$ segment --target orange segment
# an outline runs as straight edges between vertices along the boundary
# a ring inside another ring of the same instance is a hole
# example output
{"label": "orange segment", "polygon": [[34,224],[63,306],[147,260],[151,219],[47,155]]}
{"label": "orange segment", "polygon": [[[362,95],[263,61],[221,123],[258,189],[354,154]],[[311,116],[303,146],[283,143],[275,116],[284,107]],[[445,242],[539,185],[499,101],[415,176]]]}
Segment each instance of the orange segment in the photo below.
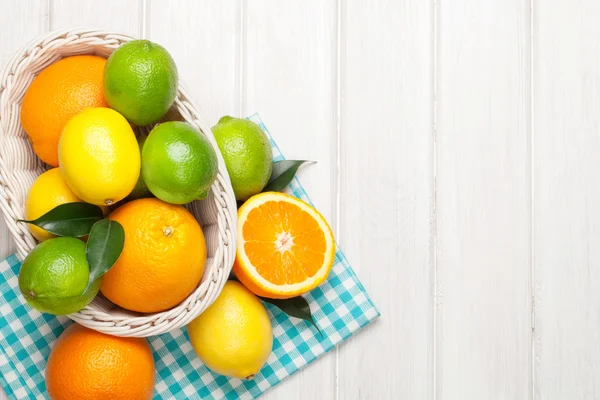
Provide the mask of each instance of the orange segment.
{"label": "orange segment", "polygon": [[290,298],[312,290],[326,279],[332,267],[335,253],[335,243],[331,229],[321,214],[310,205],[292,196],[276,192],[267,192],[251,197],[238,211],[238,241],[236,261],[234,265],[234,273],[245,286],[259,296],[273,298]]}

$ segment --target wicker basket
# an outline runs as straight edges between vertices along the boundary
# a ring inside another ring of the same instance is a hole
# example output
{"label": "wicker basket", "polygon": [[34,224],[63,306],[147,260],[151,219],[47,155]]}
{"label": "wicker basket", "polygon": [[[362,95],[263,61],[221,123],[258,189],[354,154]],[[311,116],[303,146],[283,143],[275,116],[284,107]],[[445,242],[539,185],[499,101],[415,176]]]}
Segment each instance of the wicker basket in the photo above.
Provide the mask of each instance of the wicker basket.
{"label": "wicker basket", "polygon": [[[106,57],[121,44],[134,39],[128,36],[111,32],[88,29],[73,29],[54,32],[34,40],[17,52],[10,60],[0,75],[0,207],[16,245],[18,257],[22,260],[37,244],[25,224],[16,222],[24,215],[24,202],[29,188],[38,175],[48,168],[36,156],[20,123],[20,110],[23,97],[33,79],[42,69],[63,57],[78,54],[93,54]],[[211,142],[217,151],[219,162],[219,173],[207,199],[190,204],[189,208],[203,228],[207,245],[207,262],[201,283],[191,295],[173,309],[163,312],[151,314],[141,314],[122,309],[99,295],[87,308],[68,316],[82,325],[111,335],[145,337],[165,333],[189,323],[212,303],[221,291],[229,275],[235,255],[236,243],[236,202],[225,166],[208,125],[203,122],[196,107],[180,85],[173,111],[177,111],[183,120],[199,129]]]}

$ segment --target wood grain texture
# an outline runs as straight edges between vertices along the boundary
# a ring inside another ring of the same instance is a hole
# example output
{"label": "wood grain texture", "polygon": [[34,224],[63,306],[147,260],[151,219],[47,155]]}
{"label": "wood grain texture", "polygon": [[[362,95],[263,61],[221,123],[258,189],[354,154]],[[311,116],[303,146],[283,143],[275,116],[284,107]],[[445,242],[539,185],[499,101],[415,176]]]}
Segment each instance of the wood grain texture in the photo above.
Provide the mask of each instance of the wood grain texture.
{"label": "wood grain texture", "polygon": [[353,0],[342,5],[340,41],[341,50],[340,203],[339,231],[337,238],[358,275],[382,313],[382,317],[364,332],[339,348],[339,399],[433,399],[433,312],[434,308],[433,229],[432,221],[433,201],[433,11],[431,2]]}
{"label": "wood grain texture", "polygon": [[600,113],[600,49],[597,42],[600,32],[600,4],[593,0],[562,1],[546,0],[534,2],[534,139],[533,143],[534,163],[534,202],[535,320],[535,393],[537,399],[600,399],[600,247]]}
{"label": "wood grain texture", "polygon": [[207,123],[212,126],[224,115],[240,116],[239,103],[238,61],[239,53],[239,1],[233,0],[222,1],[198,0],[175,1],[167,0],[150,0],[147,7],[147,37],[167,48],[176,61],[181,81],[189,91]]}
{"label": "wood grain texture", "polygon": [[50,11],[51,15],[50,26],[52,30],[65,28],[83,26],[111,30],[137,36],[141,34],[142,21],[140,11],[142,2],[127,0],[128,1],[118,0],[86,1],[74,0],[52,0],[50,3]]}
{"label": "wood grain texture", "polygon": [[[334,220],[336,205],[335,181],[336,141],[335,137],[336,5],[334,1],[275,2],[264,0],[244,1],[241,9],[240,68],[241,90],[241,111],[243,116],[259,112],[287,158],[312,160],[318,162],[303,169],[300,174],[303,183],[312,200],[331,224]],[[332,399],[335,395],[335,355],[333,351],[265,394],[265,399]]]}
{"label": "wood grain texture", "polygon": [[436,390],[438,399],[531,399],[531,233],[530,80],[530,0],[482,1],[458,0],[439,4],[437,40],[437,162],[436,166],[437,244]]}

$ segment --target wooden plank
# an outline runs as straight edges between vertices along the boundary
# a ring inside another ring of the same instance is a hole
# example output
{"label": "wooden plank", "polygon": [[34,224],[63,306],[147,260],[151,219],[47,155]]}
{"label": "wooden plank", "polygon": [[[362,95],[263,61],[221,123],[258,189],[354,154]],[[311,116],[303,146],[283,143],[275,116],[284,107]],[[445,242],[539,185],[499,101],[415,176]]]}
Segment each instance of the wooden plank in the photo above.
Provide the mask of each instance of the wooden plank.
{"label": "wooden plank", "polygon": [[111,30],[135,36],[140,36],[142,28],[142,19],[140,3],[136,1],[108,0],[98,1],[65,0],[53,0],[51,3],[51,29],[60,29],[72,27],[89,27],[93,28]]}
{"label": "wooden plank", "polygon": [[600,52],[596,39],[600,33],[600,4],[593,0],[575,0],[568,3],[556,0],[537,1],[534,10],[534,139],[533,143],[534,169],[535,352],[535,394],[537,399],[595,399],[600,397],[600,349],[597,345],[600,335],[600,251],[597,245],[600,240],[600,116],[599,112]]}
{"label": "wooden plank", "polygon": [[433,3],[425,1],[393,0],[374,2],[366,0],[354,0],[342,5],[340,12],[340,145],[340,209],[338,239],[350,262],[382,313],[382,317],[339,349],[339,399],[407,399],[424,400],[433,398],[433,337],[434,283],[432,251],[433,237],[432,215],[433,203]]}
{"label": "wooden plank", "polygon": [[[49,13],[48,0],[28,0],[24,1],[16,0],[12,0],[3,3],[2,11],[0,13],[0,68],[3,68],[12,56],[14,52],[31,40],[48,30],[49,21],[48,18]],[[0,260],[13,253],[16,249],[9,231],[5,224],[3,216],[0,219]]]}
{"label": "wooden plank", "polygon": [[482,1],[458,0],[440,5],[438,17],[437,104],[437,157],[436,180],[437,278],[436,391],[438,399],[531,399],[531,242],[530,67],[530,0]]}
{"label": "wooden plank", "polygon": [[[334,222],[335,208],[335,162],[336,158],[335,135],[335,70],[336,10],[334,1],[275,2],[264,0],[246,1],[241,11],[241,110],[243,115],[259,112],[284,153],[289,159],[305,159],[318,161],[300,172],[302,182],[318,208],[330,222]],[[335,397],[335,353],[324,357],[267,393],[264,399],[330,399]]]}
{"label": "wooden plank", "polygon": [[2,33],[0,36],[0,65],[3,67],[15,51],[37,36],[48,30],[48,0],[10,0],[3,3],[2,13],[0,11],[0,24]]}
{"label": "wooden plank", "polygon": [[152,0],[148,6],[147,37],[167,48],[174,58],[177,64],[181,81],[185,84],[207,123],[214,125],[222,115],[240,116],[239,103],[238,63],[239,49],[238,37],[239,29],[239,2],[235,0],[218,1],[202,0],[173,1],[167,0]]}

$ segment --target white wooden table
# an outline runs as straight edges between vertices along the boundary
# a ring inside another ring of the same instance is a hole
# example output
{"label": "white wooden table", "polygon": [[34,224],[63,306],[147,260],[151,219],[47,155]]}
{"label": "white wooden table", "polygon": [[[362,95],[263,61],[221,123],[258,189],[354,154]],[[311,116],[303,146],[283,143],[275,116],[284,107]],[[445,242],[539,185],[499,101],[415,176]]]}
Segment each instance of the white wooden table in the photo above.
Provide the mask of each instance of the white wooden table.
{"label": "white wooden table", "polygon": [[[102,0],[0,0],[0,60],[3,64],[24,41],[50,30],[78,25],[111,28],[162,43],[176,58],[181,77],[212,124],[225,114],[245,116],[258,110],[288,158],[315,159],[318,163],[302,171],[302,180],[314,201],[331,223],[344,251],[384,316],[363,332],[265,395],[265,399],[392,399],[441,400],[600,399],[600,89],[600,3],[596,0],[201,0]],[[2,258],[14,249],[3,227],[0,238]]]}

